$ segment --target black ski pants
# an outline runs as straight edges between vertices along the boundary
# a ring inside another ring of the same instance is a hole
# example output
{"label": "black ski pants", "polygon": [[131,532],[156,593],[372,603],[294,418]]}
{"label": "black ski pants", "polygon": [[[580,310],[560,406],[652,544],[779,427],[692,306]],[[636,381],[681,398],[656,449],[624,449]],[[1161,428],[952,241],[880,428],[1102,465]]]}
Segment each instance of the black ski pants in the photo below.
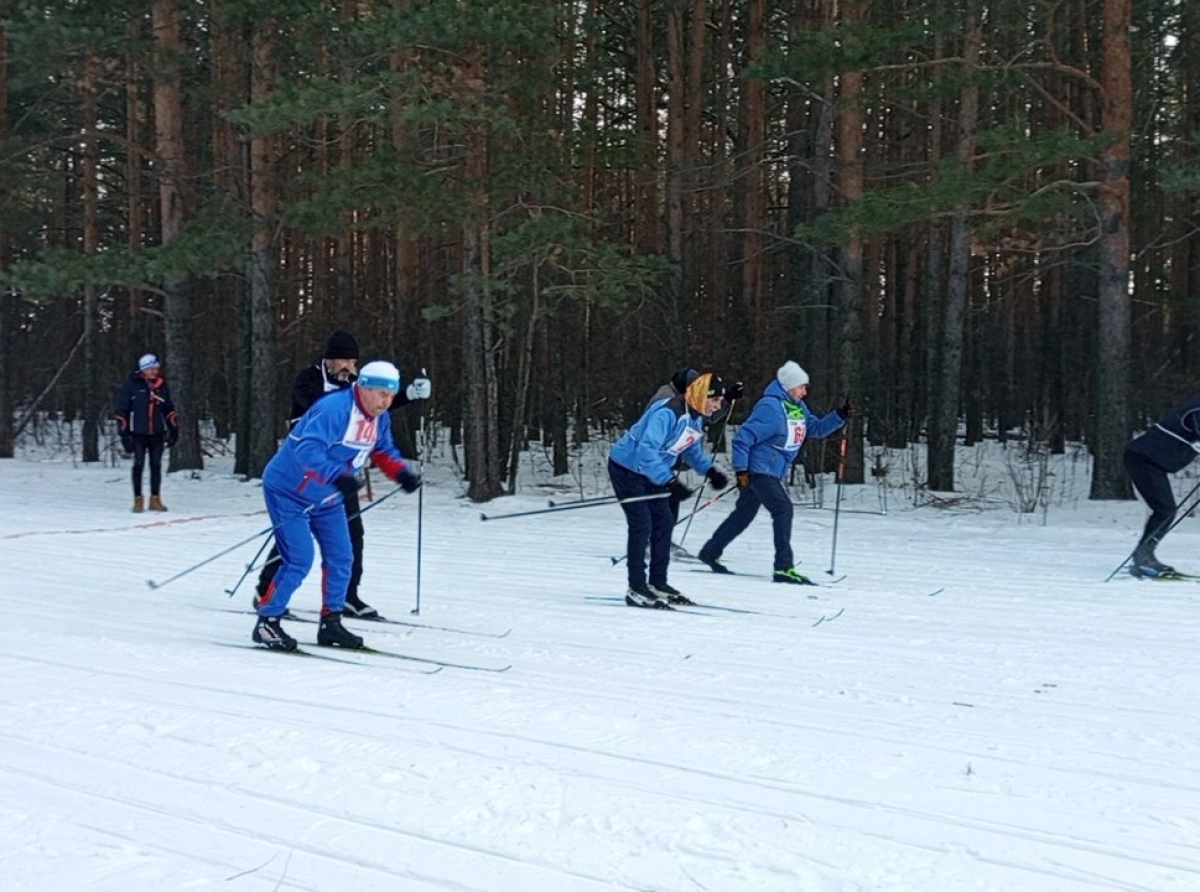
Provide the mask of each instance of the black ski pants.
{"label": "black ski pants", "polygon": [[1124,464],[1135,488],[1145,501],[1151,512],[1146,524],[1139,544],[1152,540],[1156,542],[1161,540],[1174,519],[1177,507],[1167,472],[1142,454],[1126,449],[1123,455]]}
{"label": "black ski pants", "polygon": [[[644,588],[648,582],[656,585],[666,583],[670,558],[671,535],[674,523],[666,498],[656,498],[621,505],[627,521],[627,563],[628,583],[631,588]],[[614,494],[621,500],[651,495],[666,495],[666,487],[654,483],[648,478],[609,460],[608,468]],[[647,581],[646,551],[648,544],[650,553],[649,576]]]}
{"label": "black ski pants", "polygon": [[150,495],[155,496],[161,495],[162,462],[165,440],[165,433],[143,434],[131,434],[134,448],[133,453],[132,478],[134,497],[141,497],[143,493],[143,474],[147,458],[149,459],[150,473]]}

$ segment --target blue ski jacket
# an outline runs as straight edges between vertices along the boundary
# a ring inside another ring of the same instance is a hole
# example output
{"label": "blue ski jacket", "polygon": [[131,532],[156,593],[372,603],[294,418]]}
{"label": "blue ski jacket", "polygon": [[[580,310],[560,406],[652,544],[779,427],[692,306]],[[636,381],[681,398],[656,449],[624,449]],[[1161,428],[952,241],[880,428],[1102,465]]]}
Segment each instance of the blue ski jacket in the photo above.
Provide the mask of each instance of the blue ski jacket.
{"label": "blue ski jacket", "polygon": [[846,421],[835,411],[816,417],[804,400],[794,401],[776,378],[771,380],[745,422],[740,426],[732,441],[732,464],[735,471],[772,476],[782,480],[809,437],[823,438],[842,427]]}
{"label": "blue ski jacket", "polygon": [[615,443],[610,452],[610,459],[618,465],[646,477],[655,485],[666,486],[675,475],[673,468],[677,459],[681,458],[697,472],[704,474],[713,466],[713,461],[703,450],[703,417],[692,414],[687,408],[684,396],[680,395],[669,399],[653,402],[628,432]]}
{"label": "blue ski jacket", "polygon": [[319,398],[303,415],[265,469],[262,477],[264,487],[281,491],[306,504],[319,504],[342,496],[335,485],[338,478],[355,474],[371,459],[394,482],[405,469],[407,463],[396,447],[390,432],[390,415],[386,412],[376,418],[367,413],[358,402],[358,387],[350,387]]}

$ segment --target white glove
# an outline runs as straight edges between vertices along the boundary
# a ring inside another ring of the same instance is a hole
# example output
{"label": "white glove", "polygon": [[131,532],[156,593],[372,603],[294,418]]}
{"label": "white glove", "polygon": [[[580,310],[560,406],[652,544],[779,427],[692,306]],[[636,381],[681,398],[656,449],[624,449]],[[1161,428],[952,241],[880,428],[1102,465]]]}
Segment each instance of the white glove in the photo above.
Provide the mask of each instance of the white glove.
{"label": "white glove", "polygon": [[406,395],[408,400],[412,401],[428,399],[431,395],[432,389],[431,381],[427,378],[421,377],[413,380],[406,388]]}

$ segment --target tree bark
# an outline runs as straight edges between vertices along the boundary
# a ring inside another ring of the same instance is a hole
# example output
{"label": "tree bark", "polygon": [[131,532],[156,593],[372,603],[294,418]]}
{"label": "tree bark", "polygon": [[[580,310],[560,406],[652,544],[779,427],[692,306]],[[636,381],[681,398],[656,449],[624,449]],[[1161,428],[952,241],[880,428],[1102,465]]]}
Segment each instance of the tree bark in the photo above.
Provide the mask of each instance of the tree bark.
{"label": "tree bark", "polygon": [[1130,37],[1131,0],[1104,0],[1102,15],[1103,88],[1102,131],[1112,140],[1101,155],[1100,226],[1099,324],[1096,363],[1097,396],[1093,470],[1090,499],[1127,499],[1133,496],[1122,462],[1122,450],[1129,436],[1129,367],[1131,328],[1129,197],[1130,130],[1133,100]]}
{"label": "tree bark", "polygon": [[[190,212],[183,127],[183,91],[180,65],[184,50],[181,38],[179,0],[154,0],[152,11],[154,38],[158,52],[153,93],[156,136],[156,158],[160,215],[161,243],[165,245],[177,238]],[[164,282],[166,326],[166,363],[174,401],[180,418],[180,438],[171,453],[169,470],[199,469],[203,467],[193,383],[193,345],[195,340],[190,283],[184,280]]]}
{"label": "tree bark", "polygon": [[[97,125],[100,58],[90,53],[84,63],[83,77],[80,86],[83,130],[81,148],[81,187],[83,211],[82,247],[85,257],[95,257],[99,247],[98,205],[99,201]],[[102,374],[99,361],[99,317],[96,285],[90,279],[83,287],[83,363],[82,462],[99,462],[99,418],[102,412],[99,385]]]}
{"label": "tree bark", "polygon": [[[970,206],[961,205],[953,211],[950,224],[949,269],[943,317],[940,327],[939,372],[934,384],[936,413],[931,416],[927,462],[928,484],[932,491],[953,492],[955,485],[955,454],[962,382],[962,363],[965,321],[968,301],[971,242]],[[977,139],[979,107],[979,89],[975,79],[982,43],[982,26],[976,8],[976,0],[967,0],[964,33],[963,62],[966,80],[960,92],[956,157],[959,170],[969,174],[972,169]]]}
{"label": "tree bark", "polygon": [[[6,288],[0,292],[0,458],[13,458],[15,454],[15,440],[13,428],[13,377],[15,373],[12,351],[12,337],[15,318],[14,305],[19,298]],[[9,131],[8,113],[9,73],[9,46],[7,31],[0,24],[0,140],[6,139]],[[6,272],[10,264],[10,243],[8,229],[0,223],[0,273]],[[0,206],[8,206],[12,189],[0,171]]]}
{"label": "tree bark", "polygon": [[[277,187],[275,175],[276,152],[274,135],[259,133],[251,136],[249,150],[249,188],[251,212],[256,226],[251,239],[248,279],[249,294],[251,394],[248,465],[251,477],[259,477],[276,450],[280,413],[277,401],[277,337],[275,315],[275,285],[277,269],[276,227]],[[258,101],[265,97],[275,85],[277,70],[275,58],[275,23],[267,21],[255,28],[251,41],[252,59],[250,86],[251,102]]]}
{"label": "tree bark", "polygon": [[[858,226],[853,226],[840,252],[841,275],[838,284],[841,347],[838,358],[840,394],[852,399],[861,399],[862,385],[863,242]],[[862,198],[864,171],[864,116],[862,102],[864,75],[860,69],[841,72],[837,124],[838,185],[843,201],[850,205]],[[847,452],[842,483],[862,483],[864,478],[863,440],[861,436],[851,436]],[[847,0],[843,4],[843,25],[851,29],[860,26],[865,14],[865,0]]]}

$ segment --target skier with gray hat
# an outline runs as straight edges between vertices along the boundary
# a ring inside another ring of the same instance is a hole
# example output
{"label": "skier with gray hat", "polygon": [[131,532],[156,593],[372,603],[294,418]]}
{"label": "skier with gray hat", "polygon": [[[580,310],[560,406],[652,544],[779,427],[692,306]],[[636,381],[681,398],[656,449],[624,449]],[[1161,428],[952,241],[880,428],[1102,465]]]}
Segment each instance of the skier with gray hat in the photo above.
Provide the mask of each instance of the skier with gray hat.
{"label": "skier with gray hat", "polygon": [[731,450],[739,494],[734,510],[719,526],[697,555],[715,573],[730,573],[720,559],[727,546],[748,527],[763,505],[772,516],[774,547],[773,583],[814,584],[795,569],[791,541],[794,508],[782,482],[809,437],[822,438],[840,429],[853,412],[853,404],[847,401],[838,409],[823,416],[816,415],[804,400],[808,390],[809,376],[795,361],[788,361],[781,366],[734,437]]}

